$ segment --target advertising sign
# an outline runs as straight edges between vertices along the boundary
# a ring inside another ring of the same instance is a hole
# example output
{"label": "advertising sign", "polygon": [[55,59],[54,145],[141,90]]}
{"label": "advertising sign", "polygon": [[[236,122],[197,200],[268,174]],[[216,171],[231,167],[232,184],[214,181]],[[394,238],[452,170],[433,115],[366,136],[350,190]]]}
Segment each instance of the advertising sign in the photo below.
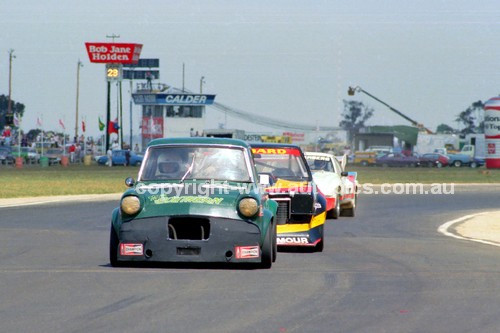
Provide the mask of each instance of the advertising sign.
{"label": "advertising sign", "polygon": [[486,167],[490,169],[495,168],[500,168],[500,97],[495,97],[490,99],[485,103],[484,110],[484,124],[486,151]]}
{"label": "advertising sign", "polygon": [[142,44],[128,43],[111,43],[89,42],[85,43],[90,62],[95,63],[111,63],[130,64],[134,64],[138,62],[142,48]]}
{"label": "advertising sign", "polygon": [[177,105],[212,105],[216,95],[195,94],[161,94],[139,93],[134,93],[133,96],[134,103],[140,105],[150,104]]}
{"label": "advertising sign", "polygon": [[163,136],[163,117],[143,117],[142,120],[142,137],[145,138],[155,139],[156,138],[162,138]]}

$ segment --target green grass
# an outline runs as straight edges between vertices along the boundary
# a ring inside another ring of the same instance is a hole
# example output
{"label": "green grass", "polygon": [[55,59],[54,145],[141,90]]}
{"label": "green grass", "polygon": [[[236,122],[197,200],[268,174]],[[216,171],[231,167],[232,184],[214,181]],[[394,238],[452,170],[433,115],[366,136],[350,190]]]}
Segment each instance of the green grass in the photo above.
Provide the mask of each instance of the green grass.
{"label": "green grass", "polygon": [[374,184],[391,183],[422,183],[426,184],[435,183],[500,183],[500,169],[492,169],[463,167],[459,168],[453,167],[434,168],[420,167],[415,168],[395,167],[389,167],[385,168],[373,166],[374,167],[364,167],[352,165],[346,168],[350,171],[358,171],[358,179],[360,183],[370,183]]}
{"label": "green grass", "polygon": [[98,194],[123,192],[126,188],[124,181],[126,177],[130,176],[136,179],[139,168],[118,166],[112,167],[94,165],[90,166],[76,165],[71,165],[67,167],[57,166],[42,168],[38,165],[30,166],[25,166],[21,169],[17,169],[12,166],[0,165],[0,198],[8,198],[34,196],[70,195],[83,194]]}
{"label": "green grass", "polygon": [[[60,166],[52,166],[44,169],[39,166],[26,166],[22,169],[1,165],[0,170],[0,198],[8,198],[34,196],[41,196],[116,193],[122,192],[127,188],[124,184],[124,179],[129,176],[137,178],[138,167],[124,167],[120,166],[112,167],[92,165],[93,166],[74,165],[64,168]],[[351,165],[347,168],[351,171],[357,171],[359,183],[370,183],[374,184],[391,183],[500,183],[500,170],[488,170],[483,167],[476,169],[466,167],[458,168],[447,167],[439,169],[435,168],[398,168],[364,167]]]}

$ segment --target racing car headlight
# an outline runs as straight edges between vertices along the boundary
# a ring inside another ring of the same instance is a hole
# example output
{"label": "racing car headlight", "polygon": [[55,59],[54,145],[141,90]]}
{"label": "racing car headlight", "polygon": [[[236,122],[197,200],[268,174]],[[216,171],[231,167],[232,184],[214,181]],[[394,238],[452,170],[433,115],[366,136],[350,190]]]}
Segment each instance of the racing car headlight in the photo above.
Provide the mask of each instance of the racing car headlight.
{"label": "racing car headlight", "polygon": [[239,201],[238,207],[239,211],[243,216],[247,217],[251,217],[255,215],[259,210],[259,206],[257,202],[254,198],[245,198]]}
{"label": "racing car headlight", "polygon": [[136,214],[140,209],[140,201],[138,197],[134,196],[128,196],[124,198],[123,198],[121,202],[121,209],[125,214],[130,215]]}

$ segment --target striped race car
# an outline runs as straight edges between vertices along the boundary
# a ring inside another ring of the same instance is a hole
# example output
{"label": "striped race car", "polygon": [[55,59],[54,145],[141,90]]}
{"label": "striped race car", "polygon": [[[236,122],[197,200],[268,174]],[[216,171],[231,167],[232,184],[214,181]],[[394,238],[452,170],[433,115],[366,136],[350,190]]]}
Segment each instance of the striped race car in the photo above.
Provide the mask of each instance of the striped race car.
{"label": "striped race car", "polygon": [[324,196],[327,202],[327,215],[335,219],[339,216],[347,216],[354,217],[356,208],[358,184],[356,172],[348,172],[344,170],[347,163],[347,155],[342,156],[340,164],[335,156],[327,153],[313,152],[306,152],[305,157],[313,174],[313,178],[319,189]]}
{"label": "striped race car", "polygon": [[289,144],[257,143],[252,143],[251,147],[257,171],[259,175],[261,185],[265,186],[270,199],[278,203],[278,209],[275,217],[277,226],[277,246],[299,246],[312,247],[319,252],[323,251],[324,245],[324,225],[326,218],[326,202],[324,197],[317,189],[302,150],[298,146]]}

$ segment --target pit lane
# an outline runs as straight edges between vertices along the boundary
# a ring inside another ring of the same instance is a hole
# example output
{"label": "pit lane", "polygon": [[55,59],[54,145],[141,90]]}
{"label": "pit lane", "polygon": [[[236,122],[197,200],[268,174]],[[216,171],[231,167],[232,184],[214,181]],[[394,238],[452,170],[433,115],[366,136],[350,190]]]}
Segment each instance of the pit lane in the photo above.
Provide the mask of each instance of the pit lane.
{"label": "pit lane", "polygon": [[48,204],[0,209],[0,306],[1,331],[18,332],[255,332],[465,332],[470,331],[495,332],[500,325],[497,310],[500,306],[499,251],[496,247],[445,237],[436,231],[440,224],[469,214],[497,209],[500,201],[500,187],[469,187],[457,187],[454,195],[361,195],[359,199],[356,217],[328,221],[325,230],[326,240],[324,253],[280,252],[272,270],[255,270],[250,268],[219,265],[184,265],[132,268],[110,268],[108,257],[109,223],[111,210],[117,205],[117,201]]}

